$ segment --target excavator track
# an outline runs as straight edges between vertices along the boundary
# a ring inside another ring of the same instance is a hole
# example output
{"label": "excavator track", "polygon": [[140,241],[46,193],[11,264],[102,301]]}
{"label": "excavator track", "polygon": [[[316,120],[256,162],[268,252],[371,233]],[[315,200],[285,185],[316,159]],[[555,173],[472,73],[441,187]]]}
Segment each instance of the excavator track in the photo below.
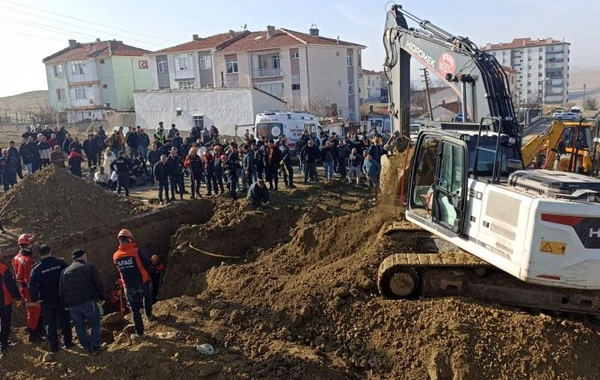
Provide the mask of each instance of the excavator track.
{"label": "excavator track", "polygon": [[[497,269],[488,263],[409,223],[402,223],[384,226],[380,235],[386,256],[379,266],[377,282],[378,290],[383,297],[393,299],[416,299],[420,297],[436,297],[457,296],[473,298],[481,301],[539,310],[544,310],[592,315],[600,315],[600,292],[596,291],[559,288],[529,284]],[[403,252],[394,253],[395,247],[399,247]]]}

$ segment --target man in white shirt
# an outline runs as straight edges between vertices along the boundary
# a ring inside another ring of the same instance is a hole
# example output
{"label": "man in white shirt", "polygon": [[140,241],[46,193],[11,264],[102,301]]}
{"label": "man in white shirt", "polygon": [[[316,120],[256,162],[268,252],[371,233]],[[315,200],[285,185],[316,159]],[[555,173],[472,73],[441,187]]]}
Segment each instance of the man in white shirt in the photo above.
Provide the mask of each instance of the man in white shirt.
{"label": "man in white shirt", "polygon": [[95,182],[97,184],[101,186],[102,187],[107,187],[109,186],[110,178],[107,173],[105,173],[103,165],[99,167],[99,172],[96,172],[94,176]]}

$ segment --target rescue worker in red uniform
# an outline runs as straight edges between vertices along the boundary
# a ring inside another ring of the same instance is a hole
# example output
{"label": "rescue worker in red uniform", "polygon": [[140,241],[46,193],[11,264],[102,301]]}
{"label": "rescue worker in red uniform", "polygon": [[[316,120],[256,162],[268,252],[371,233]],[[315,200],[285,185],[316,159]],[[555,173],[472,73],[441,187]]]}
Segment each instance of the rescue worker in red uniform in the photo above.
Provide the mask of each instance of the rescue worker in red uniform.
{"label": "rescue worker in red uniform", "polygon": [[123,315],[126,315],[130,313],[124,291],[123,281],[121,279],[117,279],[115,284],[117,288],[111,292],[110,297],[110,303],[114,311],[119,312]]}
{"label": "rescue worker in red uniform", "polygon": [[156,303],[159,289],[162,284],[164,274],[166,269],[165,265],[160,262],[158,255],[152,255],[151,260],[151,268],[152,290],[152,304]]}
{"label": "rescue worker in red uniform", "polygon": [[149,272],[151,266],[151,262],[148,256],[139,250],[131,232],[126,229],[122,229],[118,234],[117,238],[119,242],[118,250],[113,254],[113,261],[119,272],[124,285],[126,297],[133,315],[133,319],[136,333],[131,336],[132,339],[144,339],[144,327],[141,314],[141,308],[144,307],[147,319],[151,321],[156,319],[152,312],[152,296],[151,294],[152,284]]}
{"label": "rescue worker in red uniform", "polygon": [[26,323],[29,333],[29,343],[40,343],[42,340],[42,329],[40,321],[41,313],[41,307],[39,302],[33,302],[31,299],[28,286],[29,286],[31,270],[35,262],[32,256],[32,249],[34,236],[28,232],[19,236],[17,243],[20,248],[20,252],[12,259],[12,264],[18,288],[22,298],[26,304]]}
{"label": "rescue worker in red uniform", "polygon": [[[21,303],[21,296],[19,292],[14,278],[10,270],[7,265],[0,261],[0,332],[0,358],[4,357],[4,356],[14,343],[12,345],[9,341],[9,336],[11,328],[12,306],[13,299],[16,300],[16,306],[19,307]],[[2,252],[0,250],[0,256],[3,256]]]}

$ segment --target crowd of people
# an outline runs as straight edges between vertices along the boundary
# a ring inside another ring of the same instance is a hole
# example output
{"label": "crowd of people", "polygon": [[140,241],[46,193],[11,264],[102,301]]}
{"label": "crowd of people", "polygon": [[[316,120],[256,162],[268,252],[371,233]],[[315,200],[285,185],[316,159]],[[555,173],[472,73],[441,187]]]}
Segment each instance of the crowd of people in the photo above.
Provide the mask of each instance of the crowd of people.
{"label": "crowd of people", "polygon": [[[184,139],[174,123],[167,131],[161,121],[155,132],[150,136],[139,126],[130,129],[122,127],[116,129],[107,135],[101,125],[97,130],[88,132],[87,138],[82,142],[63,127],[31,126],[22,134],[22,144],[17,148],[14,141],[10,142],[8,148],[2,150],[0,161],[0,176],[5,192],[17,183],[17,178],[23,178],[24,172],[31,174],[52,163],[62,168],[67,168],[78,177],[84,177],[82,165],[87,162],[88,171],[84,180],[129,196],[130,187],[150,183],[157,184],[159,203],[171,202],[188,194],[193,198],[202,196],[201,188],[205,189],[204,194],[209,196],[227,193],[235,201],[238,197],[238,191],[248,192],[251,185],[261,179],[268,183],[268,190],[277,191],[282,178],[286,188],[294,188],[294,161],[296,156],[303,183],[319,182],[318,165],[323,167],[325,181],[331,181],[336,176],[351,183],[361,184],[361,178],[365,178],[372,191],[377,192],[380,169],[380,158],[385,153],[381,139],[375,135],[370,138],[362,137],[353,132],[342,138],[335,133],[323,133],[318,137],[304,131],[294,146],[290,147],[287,136],[282,135],[276,140],[267,140],[266,136],[255,137],[247,130],[241,143],[219,139],[218,129],[214,126],[207,128],[193,127]],[[185,177],[189,177],[190,189],[186,189]]]}
{"label": "crowd of people", "polygon": [[[105,289],[97,268],[88,261],[87,251],[76,249],[71,252],[72,262],[69,266],[64,260],[53,257],[51,247],[42,243],[37,250],[37,262],[34,250],[34,236],[29,233],[21,234],[18,239],[19,252],[11,261],[12,270],[0,260],[0,316],[0,358],[17,344],[10,340],[11,320],[13,301],[18,309],[25,301],[26,323],[29,334],[28,341],[33,344],[40,344],[47,341],[49,352],[56,353],[62,348],[71,348],[75,346],[71,326],[72,321],[80,345],[87,354],[94,355],[102,351],[107,345],[100,342],[101,317],[104,312],[119,312],[124,315],[131,312],[135,330],[130,339],[138,340],[144,338],[144,324],[142,317],[142,309],[148,322],[156,319],[152,312],[153,305],[156,301],[163,277],[165,268],[156,255],[150,257],[139,249],[130,230],[124,229],[117,234],[118,246],[112,258],[114,264],[120,275],[116,288],[111,294],[108,302],[105,301]],[[60,327],[62,338],[61,346],[58,333]],[[91,331],[88,335],[87,325],[91,326]]]}

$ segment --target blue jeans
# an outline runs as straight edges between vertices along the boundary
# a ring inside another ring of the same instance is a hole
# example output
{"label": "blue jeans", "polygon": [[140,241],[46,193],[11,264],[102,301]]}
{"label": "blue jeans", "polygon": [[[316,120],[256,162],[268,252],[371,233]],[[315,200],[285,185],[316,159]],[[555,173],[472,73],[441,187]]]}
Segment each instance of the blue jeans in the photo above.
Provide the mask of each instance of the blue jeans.
{"label": "blue jeans", "polygon": [[323,162],[323,166],[325,170],[325,178],[328,179],[333,179],[334,173],[334,161],[330,162]]}
{"label": "blue jeans", "polygon": [[33,172],[33,164],[29,163],[31,164],[25,164],[26,169],[28,174],[32,174]]}
{"label": "blue jeans", "polygon": [[139,149],[140,156],[143,158],[144,162],[147,161],[148,147],[149,146],[140,146]]}
{"label": "blue jeans", "polygon": [[145,282],[147,283],[136,286],[127,286],[125,289],[125,294],[130,308],[133,315],[133,319],[136,333],[139,335],[144,335],[144,327],[141,314],[141,308],[144,307],[147,316],[152,315],[152,304],[151,281]]}
{"label": "blue jeans", "polygon": [[[89,350],[95,348],[100,347],[100,342],[101,320],[100,311],[95,301],[90,301],[82,304],[69,307],[71,318],[75,326],[75,329],[79,340],[84,349]],[[87,336],[86,321],[90,323],[91,327],[91,336]]]}

